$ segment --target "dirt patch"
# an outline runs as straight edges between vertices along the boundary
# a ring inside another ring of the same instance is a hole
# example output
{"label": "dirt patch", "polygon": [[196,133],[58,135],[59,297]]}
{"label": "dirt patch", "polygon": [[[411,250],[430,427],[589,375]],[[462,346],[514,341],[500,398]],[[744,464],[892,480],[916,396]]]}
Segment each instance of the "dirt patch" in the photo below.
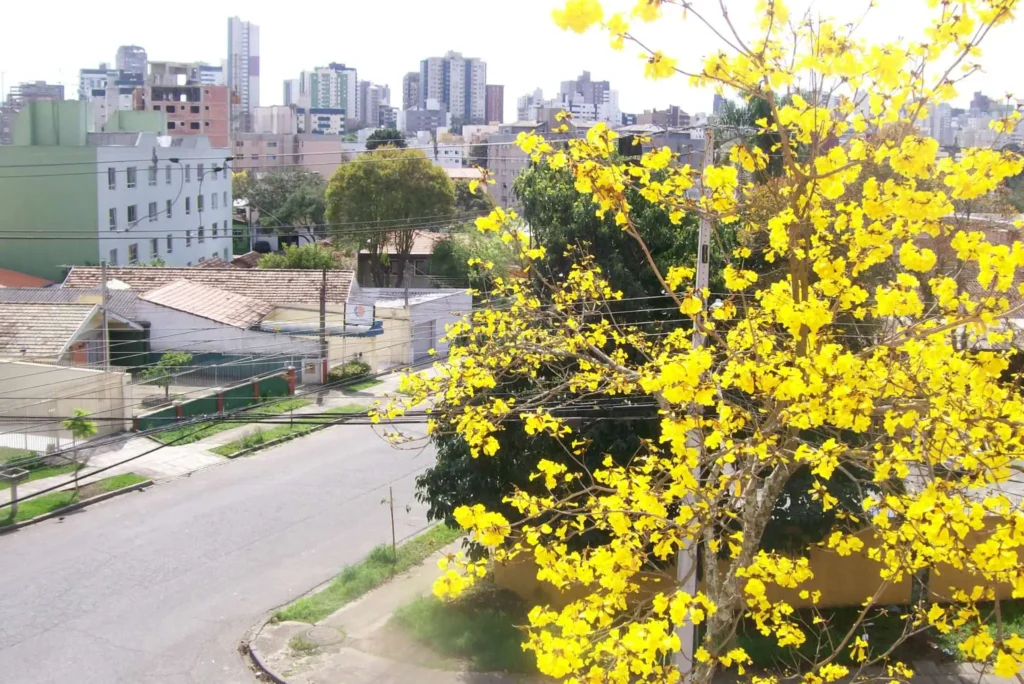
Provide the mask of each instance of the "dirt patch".
{"label": "dirt patch", "polygon": [[465,671],[469,669],[469,664],[458,659],[444,658],[428,647],[415,640],[399,626],[388,623],[368,637],[356,640],[349,640],[346,645],[364,652],[389,659],[430,668],[457,671]]}

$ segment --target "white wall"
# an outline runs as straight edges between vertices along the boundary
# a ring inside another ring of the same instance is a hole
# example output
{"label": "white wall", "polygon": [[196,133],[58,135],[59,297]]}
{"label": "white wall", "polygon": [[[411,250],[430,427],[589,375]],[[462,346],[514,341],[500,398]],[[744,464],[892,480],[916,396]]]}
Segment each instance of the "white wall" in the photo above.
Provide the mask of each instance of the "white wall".
{"label": "white wall", "polygon": [[193,352],[212,352],[230,354],[248,354],[269,355],[285,353],[297,355],[318,355],[318,342],[303,337],[241,329],[139,299],[136,306],[136,321],[150,323],[150,337],[152,351],[159,352],[175,350]]}
{"label": "white wall", "polygon": [[[225,248],[230,261],[231,253],[231,173],[222,171],[213,176],[212,168],[223,164],[230,151],[202,145],[194,147],[164,147],[157,144],[158,137],[144,134],[139,146],[97,147],[97,227],[100,240],[100,258],[110,261],[111,249],[117,249],[117,265],[128,265],[130,245],[138,245],[138,260],[145,263],[153,258],[151,239],[157,239],[156,256],[164,260],[167,266],[183,266],[199,264],[200,258],[209,259],[215,255],[223,259]],[[149,186],[149,161],[155,152],[158,160],[155,186]],[[128,188],[127,171],[129,167],[136,167],[136,187]],[[116,168],[116,189],[109,189],[107,169]],[[137,206],[137,222],[130,225],[127,214],[129,205]],[[109,211],[112,207],[117,213],[117,229],[112,231],[109,226]],[[149,221],[149,202],[156,202],[156,221]],[[199,185],[205,202],[202,214],[198,211]],[[199,243],[198,232],[201,225],[204,229],[204,241]],[[186,247],[186,231],[191,231],[191,244]],[[167,201],[172,202],[170,219],[166,214]],[[198,171],[201,163],[204,171],[201,184]],[[168,165],[171,169],[170,184],[166,181]],[[217,224],[217,237],[212,235],[213,223]],[[167,246],[167,236],[172,240],[171,252]],[[186,197],[191,210],[185,214]],[[169,162],[170,157],[179,159],[180,163]],[[217,207],[213,207],[215,194]]]}
{"label": "white wall", "polygon": [[[105,435],[119,432],[130,427],[133,400],[128,375],[124,373],[20,362],[0,362],[0,387],[4,388],[0,400],[0,414],[4,419],[0,432],[0,445],[45,452],[46,444],[69,443],[71,436],[60,426],[60,419],[72,415],[75,409],[82,409],[98,418],[116,418],[120,420],[97,420],[98,435]],[[31,419],[40,416],[55,416],[55,421],[41,421]],[[11,417],[24,417],[24,420],[10,421]]]}

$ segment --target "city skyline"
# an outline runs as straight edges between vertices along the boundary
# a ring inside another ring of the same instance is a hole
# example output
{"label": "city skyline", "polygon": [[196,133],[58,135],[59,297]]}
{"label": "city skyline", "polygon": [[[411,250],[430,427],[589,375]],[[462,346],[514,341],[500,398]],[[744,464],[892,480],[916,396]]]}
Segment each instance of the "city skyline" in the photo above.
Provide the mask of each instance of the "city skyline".
{"label": "city skyline", "polygon": [[[260,106],[282,104],[283,83],[305,69],[334,62],[346,62],[358,69],[360,78],[389,86],[393,94],[401,91],[403,74],[417,70],[422,59],[452,50],[487,61],[487,83],[505,85],[504,112],[506,122],[515,119],[517,98],[540,87],[546,94],[556,92],[560,82],[587,70],[620,92],[620,111],[634,113],[675,104],[692,113],[710,110],[712,90],[691,88],[682,75],[664,83],[642,78],[643,64],[635,47],[618,52],[609,49],[606,35],[596,32],[581,36],[560,31],[550,19],[550,10],[559,3],[548,0],[526,0],[501,16],[502,31],[469,31],[482,18],[466,14],[464,5],[453,0],[439,0],[414,28],[395,27],[401,36],[392,35],[386,50],[380,49],[381,33],[352,30],[339,45],[329,16],[313,23],[259,4],[247,7],[241,17],[260,27]],[[202,61],[218,66],[227,54],[225,22],[239,11],[221,0],[197,4],[202,12],[185,12],[150,22],[148,9],[126,16],[102,16],[76,5],[65,29],[58,25],[53,40],[63,41],[61,51],[45,50],[25,32],[15,32],[0,45],[0,70],[3,74],[3,96],[20,81],[45,81],[64,85],[68,98],[77,93],[78,69],[114,60],[118,45],[137,45],[145,48],[152,60]],[[974,75],[961,86],[954,105],[965,107],[976,89],[1000,98],[1006,91],[1024,94],[1024,83],[1014,68],[1012,30],[997,35],[985,50],[988,72]],[[696,40],[680,45],[678,29],[689,24],[672,22],[649,25],[634,21],[636,32],[681,61],[679,66],[690,66],[718,45]],[[911,36],[919,35],[920,21],[915,19],[912,3],[880,7],[871,13],[862,30],[894,40],[900,26]],[[370,7],[356,5],[339,12],[348,27],[369,26],[380,20]],[[817,12],[854,17],[862,13],[864,3],[829,0],[814,5]],[[13,9],[14,22],[38,19],[38,10],[22,5]],[[734,2],[738,16],[752,0]],[[444,27],[449,31],[422,30],[433,26]],[[525,49],[525,41],[539,49]]]}

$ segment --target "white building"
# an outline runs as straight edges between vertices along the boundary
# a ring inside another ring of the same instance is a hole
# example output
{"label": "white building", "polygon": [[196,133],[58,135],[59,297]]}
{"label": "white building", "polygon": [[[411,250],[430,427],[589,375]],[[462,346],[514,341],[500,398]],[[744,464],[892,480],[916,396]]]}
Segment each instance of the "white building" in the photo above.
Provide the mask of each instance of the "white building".
{"label": "white building", "polygon": [[421,61],[418,94],[419,107],[425,107],[427,99],[434,99],[443,104],[453,118],[463,123],[486,124],[486,62],[477,58],[464,57],[461,53],[450,51],[443,57],[431,57]]}
{"label": "white building", "polygon": [[343,109],[313,108],[306,109],[300,106],[296,111],[297,133],[309,133],[319,135],[345,135],[347,128],[347,112]]}
{"label": "white building", "polygon": [[295,106],[284,106],[258,107],[254,109],[253,133],[288,135],[298,133],[298,119]]}
{"label": "white building", "polygon": [[[151,133],[89,133],[90,144],[96,147],[97,230],[101,246],[101,257],[113,265],[127,265],[160,259],[168,266],[193,266],[209,259],[231,260],[231,172],[216,158],[227,158],[229,150],[212,148],[206,136],[157,136]],[[147,157],[156,158],[156,163],[140,164],[138,160]]]}
{"label": "white building", "polygon": [[259,27],[251,22],[245,22],[236,16],[228,19],[228,49],[226,69],[226,81],[232,101],[231,108],[231,130],[251,131],[253,111],[260,104],[259,77],[260,73],[259,40]]}
{"label": "white building", "polygon": [[340,63],[331,63],[326,67],[319,67],[310,71],[301,72],[299,80],[299,93],[296,102],[297,106],[315,109],[335,109],[344,110],[347,119],[359,120],[359,88],[357,70]]}

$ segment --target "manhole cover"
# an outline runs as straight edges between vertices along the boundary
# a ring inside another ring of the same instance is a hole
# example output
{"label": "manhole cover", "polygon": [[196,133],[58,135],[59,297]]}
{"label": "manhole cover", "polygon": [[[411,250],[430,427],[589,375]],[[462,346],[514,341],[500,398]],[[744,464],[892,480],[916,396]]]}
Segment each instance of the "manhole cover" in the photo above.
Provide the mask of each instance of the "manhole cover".
{"label": "manhole cover", "polygon": [[334,628],[325,626],[315,626],[306,633],[306,638],[319,646],[327,646],[339,643],[344,639],[344,634],[340,631]]}

